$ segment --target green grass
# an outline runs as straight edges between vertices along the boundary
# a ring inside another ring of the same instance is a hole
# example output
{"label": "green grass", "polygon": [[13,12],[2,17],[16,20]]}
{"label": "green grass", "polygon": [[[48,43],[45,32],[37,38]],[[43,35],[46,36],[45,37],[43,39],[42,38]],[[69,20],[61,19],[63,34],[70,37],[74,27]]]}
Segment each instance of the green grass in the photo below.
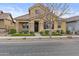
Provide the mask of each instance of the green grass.
{"label": "green grass", "polygon": [[12,36],[34,36],[34,34],[27,34],[15,33],[17,34],[12,34]]}
{"label": "green grass", "polygon": [[[51,35],[54,36],[62,36],[62,34],[54,32],[52,32]],[[40,32],[41,35],[44,36],[49,36],[49,33],[44,32]]]}

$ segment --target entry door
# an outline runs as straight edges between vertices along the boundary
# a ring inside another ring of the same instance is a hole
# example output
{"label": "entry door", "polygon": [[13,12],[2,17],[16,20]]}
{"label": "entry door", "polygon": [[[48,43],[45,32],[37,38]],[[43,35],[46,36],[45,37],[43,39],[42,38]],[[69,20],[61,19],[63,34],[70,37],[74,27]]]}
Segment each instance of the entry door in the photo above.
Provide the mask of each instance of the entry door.
{"label": "entry door", "polygon": [[37,32],[38,32],[39,28],[39,22],[35,21],[34,24],[34,31]]}

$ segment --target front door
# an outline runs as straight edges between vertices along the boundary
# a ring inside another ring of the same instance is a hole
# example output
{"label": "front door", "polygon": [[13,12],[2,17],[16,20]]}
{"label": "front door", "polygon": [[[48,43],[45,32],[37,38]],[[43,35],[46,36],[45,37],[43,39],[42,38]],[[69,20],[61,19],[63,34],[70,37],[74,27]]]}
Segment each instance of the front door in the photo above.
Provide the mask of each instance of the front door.
{"label": "front door", "polygon": [[34,24],[34,31],[37,32],[38,32],[39,28],[39,22],[35,21]]}

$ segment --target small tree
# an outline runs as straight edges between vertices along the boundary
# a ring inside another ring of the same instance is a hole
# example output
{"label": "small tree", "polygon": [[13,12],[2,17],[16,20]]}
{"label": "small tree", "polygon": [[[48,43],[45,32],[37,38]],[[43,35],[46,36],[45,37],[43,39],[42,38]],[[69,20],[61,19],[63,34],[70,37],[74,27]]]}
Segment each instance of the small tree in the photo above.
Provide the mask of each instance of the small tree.
{"label": "small tree", "polygon": [[49,10],[46,15],[46,17],[50,16],[51,17],[46,19],[50,21],[50,29],[49,34],[51,39],[52,28],[52,24],[53,20],[55,17],[56,15],[57,19],[58,19],[65,15],[65,14],[69,14],[68,10],[69,12],[69,4],[63,3],[46,3],[46,7],[47,6]]}

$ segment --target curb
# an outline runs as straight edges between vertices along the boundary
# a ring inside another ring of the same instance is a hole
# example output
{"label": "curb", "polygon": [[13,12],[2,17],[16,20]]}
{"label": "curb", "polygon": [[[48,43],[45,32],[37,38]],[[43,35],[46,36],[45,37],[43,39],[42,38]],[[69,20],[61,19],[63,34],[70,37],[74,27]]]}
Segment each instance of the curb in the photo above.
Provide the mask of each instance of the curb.
{"label": "curb", "polygon": [[79,36],[51,36],[51,39],[50,36],[18,36],[20,37],[16,36],[12,36],[14,37],[8,36],[3,36],[1,37],[0,35],[0,39],[3,40],[49,40],[47,39],[52,40],[56,40],[54,39],[58,40],[62,39],[60,40],[68,39],[79,38]]}

